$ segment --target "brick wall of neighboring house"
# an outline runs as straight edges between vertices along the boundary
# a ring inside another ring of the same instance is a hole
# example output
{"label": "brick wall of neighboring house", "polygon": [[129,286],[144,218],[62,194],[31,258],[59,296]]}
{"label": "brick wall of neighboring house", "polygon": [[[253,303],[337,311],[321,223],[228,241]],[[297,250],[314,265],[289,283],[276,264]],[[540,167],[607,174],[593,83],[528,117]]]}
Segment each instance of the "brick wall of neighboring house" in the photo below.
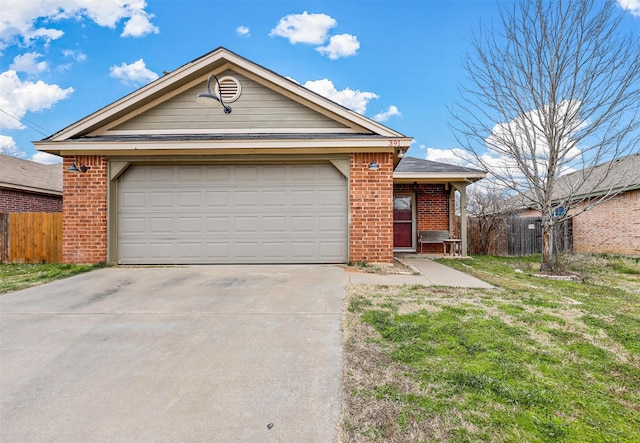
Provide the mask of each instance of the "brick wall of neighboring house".
{"label": "brick wall of neighboring house", "polygon": [[[449,197],[450,193],[446,190],[444,184],[420,184],[415,190],[412,184],[395,184],[393,190],[401,192],[415,192],[416,196],[416,207],[417,231],[426,230],[449,230]],[[430,253],[442,253],[443,249],[442,244],[425,244],[419,252]],[[454,231],[452,235],[455,237],[455,222],[454,225]]]}
{"label": "brick wall of neighboring house", "polygon": [[621,194],[610,200],[586,211],[574,218],[573,225],[573,249],[577,252],[607,253],[640,256],[640,189]]}
{"label": "brick wall of neighboring house", "polygon": [[4,189],[0,189],[0,213],[36,212],[62,212],[62,196],[38,194],[15,190]]}
{"label": "brick wall of neighboring house", "polygon": [[[350,235],[349,256],[351,261],[355,262],[360,261],[386,263],[393,261],[393,172],[392,153],[355,153],[350,155]],[[373,160],[381,166],[375,171],[370,170],[368,166]]]}
{"label": "brick wall of neighboring house", "polygon": [[[618,254],[640,256],[640,190],[635,190],[618,195],[609,201],[598,205],[574,217],[573,222],[573,250],[577,252]],[[532,217],[540,215],[538,211],[526,210],[519,214],[524,217]],[[578,206],[573,212],[582,208]]]}
{"label": "brick wall of neighboring house", "polygon": [[95,263],[106,262],[107,240],[107,161],[104,156],[88,155],[75,157],[76,164],[90,167],[86,173],[66,171],[75,158],[64,158],[63,173],[63,187],[64,191],[63,206],[63,263]]}

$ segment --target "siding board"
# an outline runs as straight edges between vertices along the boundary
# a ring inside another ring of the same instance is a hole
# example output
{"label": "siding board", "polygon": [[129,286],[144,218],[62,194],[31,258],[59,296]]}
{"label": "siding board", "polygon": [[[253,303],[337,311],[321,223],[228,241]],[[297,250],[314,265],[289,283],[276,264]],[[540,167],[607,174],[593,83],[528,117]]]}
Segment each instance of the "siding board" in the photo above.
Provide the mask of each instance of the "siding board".
{"label": "siding board", "polygon": [[287,131],[294,132],[298,129],[335,129],[335,132],[351,132],[351,129],[340,123],[261,85],[245,76],[230,72],[223,75],[232,75],[238,79],[242,86],[242,93],[238,100],[229,104],[233,109],[232,114],[224,114],[220,108],[204,108],[195,103],[196,94],[204,92],[204,84],[190,89],[179,95],[170,99],[115,127],[111,130],[136,132],[137,131],[172,130],[207,130],[242,129],[252,130],[261,129],[286,128]]}

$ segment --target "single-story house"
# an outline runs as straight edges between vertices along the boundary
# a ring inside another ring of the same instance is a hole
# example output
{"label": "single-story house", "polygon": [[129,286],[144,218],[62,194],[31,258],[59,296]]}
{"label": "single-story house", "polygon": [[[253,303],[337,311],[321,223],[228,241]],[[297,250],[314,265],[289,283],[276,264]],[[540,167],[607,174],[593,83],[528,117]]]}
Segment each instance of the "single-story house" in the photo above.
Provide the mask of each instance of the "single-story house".
{"label": "single-story house", "polygon": [[[403,157],[413,139],[321,96],[288,79],[221,47],[175,70],[35,144],[39,150],[64,157],[63,258],[65,262],[128,264],[262,263],[299,263],[392,262],[394,250],[415,251],[417,230],[443,229],[453,233],[454,193],[459,192],[464,203],[466,185],[483,177],[485,172]],[[394,204],[410,208],[410,220],[406,220],[406,210],[394,221]],[[462,228],[462,253],[466,253],[466,230]],[[394,229],[409,233],[394,238]]]}
{"label": "single-story house", "polygon": [[[557,187],[558,191],[554,194],[552,204],[556,211],[566,212],[570,215],[575,214],[572,225],[573,251],[580,252],[618,254],[640,256],[640,152],[613,161],[604,163],[587,170],[579,170],[563,176],[558,179]],[[517,212],[518,216],[539,216],[540,212],[533,207],[526,197],[518,197]],[[601,203],[594,204],[606,194],[614,195]],[[572,195],[568,202],[567,195]]]}
{"label": "single-story house", "polygon": [[8,155],[0,154],[0,213],[35,212],[62,212],[62,164],[46,165]]}

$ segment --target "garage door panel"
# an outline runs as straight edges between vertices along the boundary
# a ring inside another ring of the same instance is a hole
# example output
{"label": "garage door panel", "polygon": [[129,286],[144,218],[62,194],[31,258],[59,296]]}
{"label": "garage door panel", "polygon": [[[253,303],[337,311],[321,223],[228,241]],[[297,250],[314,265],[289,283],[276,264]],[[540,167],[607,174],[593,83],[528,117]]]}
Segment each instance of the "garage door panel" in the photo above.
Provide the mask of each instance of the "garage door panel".
{"label": "garage door panel", "polygon": [[190,234],[197,234],[203,231],[202,224],[202,217],[178,217],[177,222],[178,232]]}
{"label": "garage door panel", "polygon": [[315,221],[316,217],[312,216],[291,216],[291,233],[308,233],[316,231],[316,225]]}
{"label": "garage door panel", "polygon": [[228,241],[221,241],[217,242],[206,242],[206,251],[205,256],[217,263],[223,262],[232,256],[231,251],[231,243]]}
{"label": "garage door panel", "polygon": [[174,242],[165,240],[166,241],[162,241],[150,242],[148,245],[148,255],[156,260],[161,260],[162,263],[166,263],[167,261],[172,259],[174,255]]}
{"label": "garage door panel", "polygon": [[294,190],[290,192],[290,202],[291,206],[296,207],[312,207],[316,204],[315,193],[313,190]]}
{"label": "garage door panel", "polygon": [[289,227],[289,223],[287,217],[283,216],[262,216],[262,231],[264,234],[281,233],[286,233]]}
{"label": "garage door panel", "polygon": [[331,206],[342,207],[343,201],[344,196],[342,190],[318,190],[318,196],[320,204],[324,207]]}
{"label": "garage door panel", "polygon": [[233,246],[234,256],[240,259],[252,259],[260,256],[259,251],[259,242],[257,241],[248,242],[244,241],[236,241]]}
{"label": "garage door panel", "polygon": [[210,234],[222,233],[226,233],[230,231],[231,227],[231,216],[220,216],[218,217],[207,217],[205,224],[205,233]]}
{"label": "garage door panel", "polygon": [[202,191],[177,191],[177,203],[178,207],[185,208],[198,208],[202,207]]}
{"label": "garage door panel", "polygon": [[144,177],[144,183],[152,183],[163,184],[169,182],[173,182],[175,179],[176,168],[172,166],[158,166],[151,168],[140,172]]}
{"label": "garage door panel", "polygon": [[287,258],[287,242],[283,241],[277,242],[262,242],[262,256],[266,259],[274,259],[283,260]]}
{"label": "garage door panel", "polygon": [[249,207],[254,208],[258,205],[259,201],[259,195],[258,191],[237,190],[233,192],[233,202],[235,206],[240,207],[245,206]]}
{"label": "garage door panel", "polygon": [[148,204],[146,205],[148,210],[170,208],[174,207],[174,193],[169,191],[162,192],[158,191],[150,191],[146,200]]}
{"label": "garage door panel", "polygon": [[180,183],[190,183],[198,184],[202,182],[203,169],[199,166],[183,166],[176,169],[177,177]]}
{"label": "garage door panel", "polygon": [[139,235],[145,233],[145,225],[146,221],[144,217],[128,217],[121,220],[119,228],[121,234],[126,235]]}
{"label": "garage door panel", "polygon": [[205,165],[131,166],[118,182],[118,255],[121,264],[263,263],[330,263],[347,261],[347,181],[331,164],[304,165]]}
{"label": "garage door panel", "polygon": [[219,190],[215,191],[205,191],[205,206],[213,208],[219,207],[223,207],[225,208],[229,206],[231,202],[231,190]]}
{"label": "garage door panel", "polygon": [[285,190],[275,191],[270,191],[266,190],[262,192],[262,202],[263,208],[270,208],[268,209],[277,208],[282,208],[287,206],[288,200],[287,192]]}
{"label": "garage door panel", "polygon": [[342,218],[338,217],[326,216],[318,216],[319,226],[319,231],[324,233],[327,232],[338,233],[342,231],[343,227],[343,222]]}
{"label": "garage door panel", "polygon": [[203,245],[199,242],[181,242],[177,244],[178,251],[178,255],[185,260],[198,260],[202,256],[203,252]]}
{"label": "garage door panel", "polygon": [[232,232],[242,234],[247,234],[252,233],[257,234],[261,233],[259,225],[259,218],[256,214],[256,216],[242,217],[235,217],[233,221],[233,225]]}
{"label": "garage door panel", "polygon": [[129,191],[121,193],[119,201],[121,208],[137,208],[144,207],[145,203],[146,193],[142,192]]}

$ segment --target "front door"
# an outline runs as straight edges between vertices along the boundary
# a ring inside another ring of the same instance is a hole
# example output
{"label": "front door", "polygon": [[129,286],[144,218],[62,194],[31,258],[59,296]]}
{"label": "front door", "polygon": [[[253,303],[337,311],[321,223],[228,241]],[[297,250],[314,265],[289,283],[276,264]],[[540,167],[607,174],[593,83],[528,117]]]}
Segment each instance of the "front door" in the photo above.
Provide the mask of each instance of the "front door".
{"label": "front door", "polygon": [[415,198],[414,194],[408,194],[394,194],[394,249],[399,250],[415,250],[415,243],[416,239],[415,230]]}

